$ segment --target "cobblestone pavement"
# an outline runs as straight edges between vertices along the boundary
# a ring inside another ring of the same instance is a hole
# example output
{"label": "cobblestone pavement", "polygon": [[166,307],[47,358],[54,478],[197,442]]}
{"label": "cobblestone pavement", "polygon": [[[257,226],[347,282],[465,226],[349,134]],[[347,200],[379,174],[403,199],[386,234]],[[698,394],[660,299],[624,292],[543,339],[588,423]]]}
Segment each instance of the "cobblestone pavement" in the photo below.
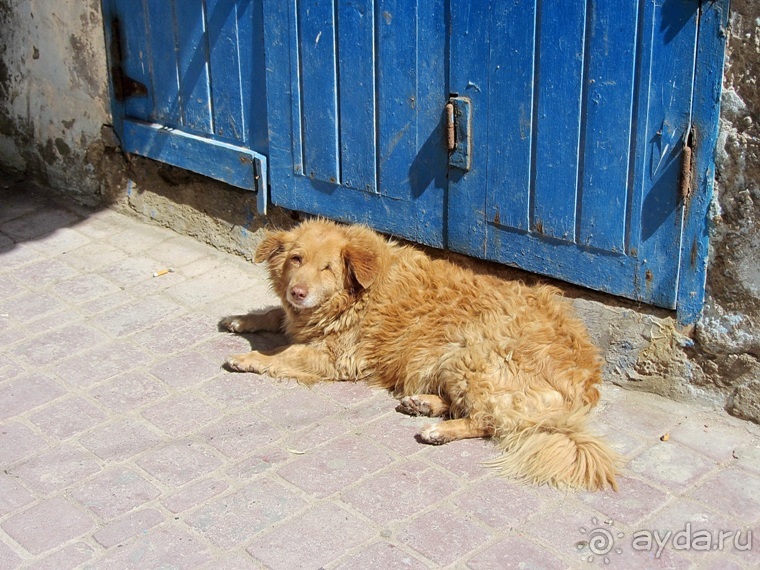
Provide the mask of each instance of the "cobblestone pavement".
{"label": "cobblestone pavement", "polygon": [[[569,493],[497,478],[479,462],[495,455],[491,444],[477,439],[434,448],[417,442],[413,435],[426,420],[398,415],[391,395],[356,384],[323,384],[311,389],[259,376],[226,372],[220,365],[228,354],[277,341],[270,335],[233,336],[216,328],[220,317],[273,304],[262,269],[184,237],[108,210],[88,212],[63,207],[12,185],[0,195],[0,568],[214,568],[350,569],[435,568],[757,568],[760,564],[760,428],[722,414],[607,385],[593,421],[626,459],[617,492]],[[170,267],[174,271],[154,278],[154,273]]]}

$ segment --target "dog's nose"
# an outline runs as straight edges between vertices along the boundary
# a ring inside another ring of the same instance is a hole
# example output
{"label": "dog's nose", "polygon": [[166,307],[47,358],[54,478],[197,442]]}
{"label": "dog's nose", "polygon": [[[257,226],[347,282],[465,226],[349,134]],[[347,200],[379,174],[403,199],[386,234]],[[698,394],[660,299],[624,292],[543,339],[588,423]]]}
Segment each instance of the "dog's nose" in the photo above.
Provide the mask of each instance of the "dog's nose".
{"label": "dog's nose", "polygon": [[294,299],[299,300],[303,300],[307,297],[308,293],[308,289],[304,286],[300,285],[297,285],[291,288],[291,295]]}

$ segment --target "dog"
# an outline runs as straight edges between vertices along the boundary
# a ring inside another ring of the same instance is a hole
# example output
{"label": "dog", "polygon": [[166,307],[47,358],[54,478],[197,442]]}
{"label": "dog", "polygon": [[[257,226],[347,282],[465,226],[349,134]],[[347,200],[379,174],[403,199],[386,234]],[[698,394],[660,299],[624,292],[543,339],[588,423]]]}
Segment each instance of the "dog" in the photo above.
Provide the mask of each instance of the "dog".
{"label": "dog", "polygon": [[264,313],[226,317],[220,325],[237,334],[264,331],[284,333],[291,343],[271,350],[232,355],[225,361],[229,369],[294,379],[307,385],[320,381],[362,381],[385,388],[401,399],[397,410],[408,414],[447,418],[422,429],[418,438],[433,445],[466,438],[491,437],[504,453],[489,463],[502,474],[541,484],[591,490],[617,487],[615,478],[617,459],[611,448],[585,428],[588,412],[600,399],[601,366],[598,352],[583,326],[556,288],[545,285],[530,286],[477,273],[444,260],[434,260],[416,248],[397,244],[360,225],[345,226],[321,219],[305,221],[290,231],[267,231],[256,250],[255,262],[267,264],[272,286],[283,306]]}

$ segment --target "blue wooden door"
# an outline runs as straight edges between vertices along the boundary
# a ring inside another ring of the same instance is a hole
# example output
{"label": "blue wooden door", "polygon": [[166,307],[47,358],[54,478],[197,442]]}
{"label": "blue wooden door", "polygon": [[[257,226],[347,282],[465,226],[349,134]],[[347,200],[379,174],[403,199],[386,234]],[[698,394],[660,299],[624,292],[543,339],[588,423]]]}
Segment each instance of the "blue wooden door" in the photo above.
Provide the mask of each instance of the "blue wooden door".
{"label": "blue wooden door", "polygon": [[272,202],[285,207],[348,221],[360,221],[387,232],[439,247],[445,245],[446,149],[443,145],[442,114],[448,94],[446,87],[446,21],[444,0],[264,0],[268,100],[269,146]]}
{"label": "blue wooden door", "polygon": [[[448,247],[592,288],[674,309],[679,301],[679,282],[683,267],[704,262],[692,259],[700,243],[683,244],[685,224],[705,225],[705,211],[690,210],[692,187],[682,180],[696,170],[683,161],[691,153],[695,131],[691,128],[699,120],[701,142],[708,148],[715,124],[704,124],[705,104],[695,110],[695,86],[702,8],[698,0],[589,0],[585,2],[550,0],[496,0],[480,2],[453,0],[451,6],[450,90],[471,103],[471,170],[450,172]],[[701,64],[713,71],[708,107],[717,108],[715,81],[722,67],[723,48],[717,39],[720,15],[706,23]],[[702,292],[696,278],[685,302],[701,301]]]}
{"label": "blue wooden door", "polygon": [[102,0],[111,72],[115,123],[124,151],[144,156],[191,170],[245,189],[258,191],[259,211],[266,211],[267,195],[267,131],[261,0]]}

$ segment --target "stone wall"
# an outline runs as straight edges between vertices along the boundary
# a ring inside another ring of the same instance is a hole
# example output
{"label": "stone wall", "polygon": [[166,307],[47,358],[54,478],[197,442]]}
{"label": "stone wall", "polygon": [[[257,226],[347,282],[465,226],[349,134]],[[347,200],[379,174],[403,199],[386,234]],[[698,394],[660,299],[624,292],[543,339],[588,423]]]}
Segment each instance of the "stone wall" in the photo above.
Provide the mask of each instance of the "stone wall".
{"label": "stone wall", "polygon": [[[290,213],[274,208],[267,219],[257,215],[254,195],[150,160],[122,155],[112,132],[100,0],[0,0],[0,167],[49,185],[68,199],[100,206],[107,205],[196,237],[225,250],[250,257],[263,224],[286,226],[292,222]],[[678,331],[669,312],[563,285],[587,323],[606,357],[606,378],[628,388],[655,392],[677,399],[696,399],[725,408],[736,416],[760,422],[760,240],[757,227],[760,209],[760,1],[734,0],[728,39],[728,55],[717,166],[716,196],[711,215],[711,258],[708,270],[708,299],[703,316],[693,331]],[[453,256],[484,271],[509,275],[516,273],[503,267]]]}

